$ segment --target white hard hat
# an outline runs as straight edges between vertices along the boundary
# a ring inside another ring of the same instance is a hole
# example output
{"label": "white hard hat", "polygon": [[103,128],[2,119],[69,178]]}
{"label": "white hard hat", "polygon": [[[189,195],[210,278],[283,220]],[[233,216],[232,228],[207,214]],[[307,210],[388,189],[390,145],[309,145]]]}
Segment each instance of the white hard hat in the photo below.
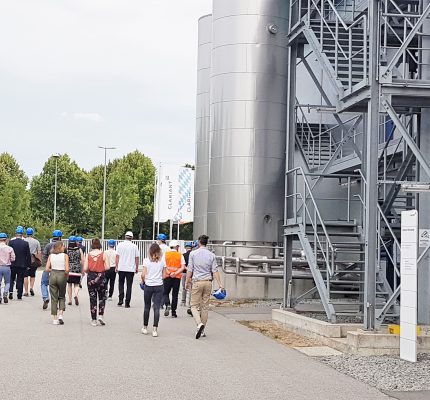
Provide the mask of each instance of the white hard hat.
{"label": "white hard hat", "polygon": [[126,231],[125,237],[129,237],[133,238],[134,236],[133,237],[133,232],[129,231],[127,233]]}
{"label": "white hard hat", "polygon": [[178,246],[179,246],[179,242],[177,240],[173,240],[169,242],[169,246],[170,248],[174,248]]}

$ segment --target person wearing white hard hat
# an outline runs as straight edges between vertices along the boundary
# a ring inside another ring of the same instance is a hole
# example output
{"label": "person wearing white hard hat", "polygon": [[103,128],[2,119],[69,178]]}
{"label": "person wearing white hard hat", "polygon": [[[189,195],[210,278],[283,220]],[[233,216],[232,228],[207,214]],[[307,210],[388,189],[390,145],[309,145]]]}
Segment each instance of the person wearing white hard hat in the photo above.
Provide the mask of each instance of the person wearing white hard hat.
{"label": "person wearing white hard hat", "polygon": [[[164,282],[163,280],[164,288],[164,300],[165,310],[164,315],[169,317],[170,307],[171,305],[172,318],[177,318],[176,309],[177,311],[178,298],[182,274],[185,269],[185,260],[183,255],[179,251],[179,242],[173,239],[169,244],[170,250],[164,254],[165,265]],[[172,300],[170,303],[170,293],[172,290]]]}
{"label": "person wearing white hard hat", "polygon": [[126,280],[127,286],[125,297],[125,308],[130,308],[130,304],[132,291],[132,286],[134,275],[138,273],[139,257],[139,251],[137,246],[132,242],[133,238],[133,233],[129,230],[125,235],[125,240],[117,245],[116,266],[116,272],[118,273],[119,281],[118,279],[119,299],[118,306],[122,306],[124,303],[124,286]]}

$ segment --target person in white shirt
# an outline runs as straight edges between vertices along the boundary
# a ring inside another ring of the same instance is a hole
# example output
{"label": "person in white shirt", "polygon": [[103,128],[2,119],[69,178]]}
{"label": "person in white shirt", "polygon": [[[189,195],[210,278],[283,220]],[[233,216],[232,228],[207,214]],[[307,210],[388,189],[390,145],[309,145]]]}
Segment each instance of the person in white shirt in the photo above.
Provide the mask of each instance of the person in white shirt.
{"label": "person in white shirt", "polygon": [[108,249],[104,253],[108,261],[110,269],[106,271],[105,275],[106,279],[106,296],[109,301],[113,300],[112,299],[116,277],[116,257],[117,253],[115,249],[116,241],[111,238],[108,242]]}
{"label": "person in white shirt", "polygon": [[122,306],[124,302],[124,284],[127,280],[127,288],[125,298],[125,308],[130,308],[130,304],[132,291],[132,286],[134,275],[138,273],[139,257],[139,251],[137,246],[132,242],[133,236],[133,232],[129,231],[125,234],[125,241],[118,244],[117,248],[116,263],[116,272],[118,272],[119,278],[119,282],[118,286],[119,290],[119,299],[118,306]]}
{"label": "person in white shirt", "polygon": [[158,337],[158,326],[160,315],[160,308],[163,297],[163,271],[165,268],[165,263],[160,246],[154,243],[151,246],[149,250],[149,257],[144,259],[143,264],[143,271],[141,277],[142,282],[145,284],[144,293],[144,302],[145,304],[144,309],[142,333],[146,335],[148,332],[147,328],[148,326],[151,304],[153,304],[154,315],[153,330],[152,337]]}

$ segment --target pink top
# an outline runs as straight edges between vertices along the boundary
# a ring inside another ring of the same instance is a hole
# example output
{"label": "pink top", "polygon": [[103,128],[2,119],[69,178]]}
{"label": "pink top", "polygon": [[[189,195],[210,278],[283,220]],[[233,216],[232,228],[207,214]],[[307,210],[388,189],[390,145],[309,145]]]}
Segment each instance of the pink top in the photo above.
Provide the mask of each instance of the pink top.
{"label": "pink top", "polygon": [[10,266],[13,261],[15,261],[15,255],[14,250],[3,242],[0,242],[0,266]]}

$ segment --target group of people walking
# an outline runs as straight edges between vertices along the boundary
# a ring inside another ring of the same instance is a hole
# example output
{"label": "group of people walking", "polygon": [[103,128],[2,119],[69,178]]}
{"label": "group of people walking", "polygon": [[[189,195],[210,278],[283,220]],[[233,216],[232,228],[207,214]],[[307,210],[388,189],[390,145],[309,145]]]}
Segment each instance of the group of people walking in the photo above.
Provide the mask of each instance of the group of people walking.
{"label": "group of people walking", "polygon": [[[43,309],[47,309],[50,301],[53,325],[64,325],[64,313],[66,309],[66,290],[68,295],[68,305],[79,305],[79,295],[82,279],[86,274],[90,303],[91,326],[105,325],[104,314],[107,300],[112,300],[117,273],[119,297],[118,305],[130,308],[133,280],[138,271],[140,257],[138,247],[132,242],[134,234],[130,231],[125,234],[125,240],[117,244],[115,240],[108,240],[108,250],[103,251],[101,241],[97,238],[92,240],[91,249],[87,252],[81,237],[70,236],[66,247],[62,240],[63,236],[61,231],[55,229],[50,243],[46,245],[42,253],[40,244],[33,236],[34,232],[32,228],[25,230],[28,237],[24,238],[24,228],[20,225],[16,230],[15,237],[8,241],[8,235],[0,232],[0,302],[8,303],[13,297],[13,288],[16,281],[17,299],[30,295],[34,297],[34,280],[37,268],[44,262],[46,266],[42,274],[41,283]],[[186,252],[181,255],[179,242],[172,239],[167,246],[167,237],[161,233],[150,247],[148,257],[142,261],[141,287],[144,291],[144,308],[142,333],[147,335],[151,306],[153,310],[152,336],[157,337],[160,317],[160,309],[164,308],[164,315],[177,318],[178,297],[182,281],[183,292],[182,305],[189,305],[189,312],[196,321],[196,339],[205,335],[204,330],[207,323],[210,296],[212,289],[212,281],[216,280],[221,290],[224,291],[214,254],[207,249],[208,237],[203,234],[196,243],[189,242],[185,244]],[[3,293],[1,293],[1,281],[4,281]]]}

